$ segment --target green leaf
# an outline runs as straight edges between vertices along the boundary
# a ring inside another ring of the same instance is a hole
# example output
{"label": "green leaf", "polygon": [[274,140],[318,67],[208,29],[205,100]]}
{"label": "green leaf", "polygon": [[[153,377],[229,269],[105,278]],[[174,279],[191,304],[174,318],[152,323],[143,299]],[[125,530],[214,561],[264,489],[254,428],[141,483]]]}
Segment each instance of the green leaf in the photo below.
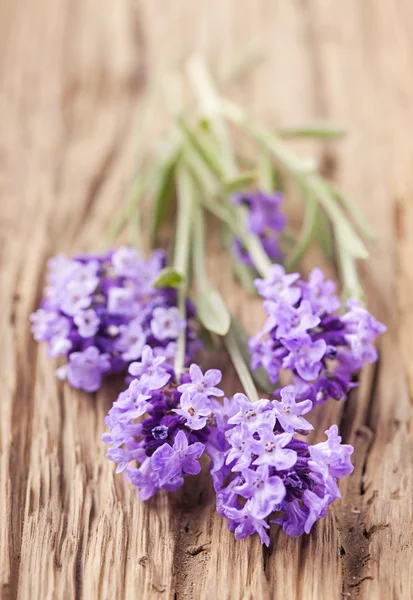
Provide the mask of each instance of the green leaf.
{"label": "green leaf", "polygon": [[293,269],[300,261],[314,238],[316,229],[318,214],[319,214],[318,207],[318,201],[312,194],[304,192],[305,209],[302,230],[298,242],[295,246],[292,254],[288,259],[286,263],[286,269],[289,270]]}
{"label": "green leaf", "polygon": [[334,230],[338,262],[344,284],[343,295],[343,302],[349,298],[364,302],[364,293],[359,279],[356,260],[355,257],[348,252],[342,232],[336,229]]}
{"label": "green leaf", "polygon": [[176,288],[180,286],[184,281],[183,275],[171,267],[166,267],[160,272],[158,277],[155,282],[154,286],[158,288],[162,288],[166,287],[171,288]]}
{"label": "green leaf", "polygon": [[345,135],[345,131],[341,126],[326,122],[325,123],[321,122],[317,123],[315,123],[302,126],[282,129],[277,131],[277,134],[283,137],[299,137],[323,139],[331,139],[343,137]]}
{"label": "green leaf", "polygon": [[283,166],[289,170],[296,173],[307,174],[315,172],[318,166],[317,160],[311,157],[309,158],[303,158],[296,156],[294,152],[277,136],[255,126],[247,124],[246,127],[249,131],[257,140],[260,143],[266,147]]}
{"label": "green leaf", "polygon": [[374,231],[367,222],[367,221],[363,213],[357,204],[342,190],[337,186],[329,184],[329,188],[333,194],[349,212],[360,231],[364,236],[367,240],[373,241],[377,238]]}
{"label": "green leaf", "polygon": [[317,214],[317,218],[315,226],[315,236],[325,257],[329,261],[333,261],[335,257],[335,251],[334,242],[331,224],[323,210],[319,210]]}
{"label": "green leaf", "polygon": [[168,205],[172,197],[174,188],[174,173],[180,150],[180,144],[174,143],[168,151],[166,156],[156,167],[153,174],[152,179],[154,189],[153,194],[152,220],[150,234],[152,242],[154,241],[160,226],[166,217],[167,213]]}
{"label": "green leaf", "polygon": [[287,146],[281,138],[262,127],[257,125],[249,120],[244,110],[235,103],[226,99],[221,99],[219,109],[223,115],[242,128],[249,135],[268,150],[285,169],[297,174],[307,174],[312,173],[316,170],[318,165],[316,160],[312,158],[305,158],[297,157],[295,153]]}
{"label": "green leaf", "polygon": [[259,237],[248,230],[247,224],[248,209],[242,206],[234,207],[235,215],[238,220],[240,233],[239,236],[242,243],[248,252],[257,271],[262,277],[267,277],[272,263],[265,250]]}
{"label": "green leaf", "polygon": [[145,191],[152,173],[151,171],[146,171],[142,170],[135,178],[128,192],[128,197],[120,211],[117,218],[109,229],[105,237],[105,247],[111,246],[118,236],[124,229],[137,209],[137,205],[140,197]]}
{"label": "green leaf", "polygon": [[211,332],[223,336],[227,334],[229,330],[231,322],[230,315],[222,298],[218,291],[214,289],[204,289],[200,294],[196,302],[197,312],[198,317],[204,327]]}
{"label": "green leaf", "polygon": [[256,277],[252,269],[246,264],[242,262],[233,254],[232,257],[232,264],[234,273],[239,280],[242,285],[246,290],[246,291],[252,295],[257,295],[257,291],[254,284],[254,280]]}
{"label": "green leaf", "polygon": [[343,242],[349,254],[358,259],[364,259],[368,258],[368,252],[362,240],[357,234],[329,189],[328,185],[319,175],[314,175],[305,178],[301,177],[297,178],[300,184],[314,194],[317,198],[332,222],[335,229],[340,231]]}
{"label": "green leaf", "polygon": [[204,114],[203,117],[208,120],[209,128],[219,145],[219,160],[223,175],[229,178],[236,176],[237,172],[237,167],[232,149],[229,135],[226,124],[222,116],[220,109],[220,98],[212,80],[209,74],[205,63],[199,55],[194,55],[188,62],[188,72],[196,94]]}
{"label": "green leaf", "polygon": [[267,148],[262,147],[259,157],[258,170],[258,179],[260,190],[271,193],[275,191],[275,177],[274,166],[272,161],[271,156]]}
{"label": "green leaf", "polygon": [[225,223],[221,222],[219,223],[219,227],[220,241],[221,249],[225,251],[229,251],[232,247],[233,235],[230,229]]}
{"label": "green leaf", "polygon": [[221,178],[221,167],[219,161],[217,160],[216,155],[207,140],[211,137],[200,130],[192,130],[182,118],[178,118],[177,123],[188,144],[187,153],[191,150],[195,151],[212,172]]}
{"label": "green leaf", "polygon": [[245,190],[245,187],[251,183],[254,183],[257,179],[257,171],[246,171],[241,173],[237,177],[225,180],[224,181],[224,186],[227,192],[232,193],[236,192],[240,190]]}
{"label": "green leaf", "polygon": [[224,338],[224,343],[233,365],[240,380],[242,386],[246,395],[252,403],[259,401],[259,396],[248,365],[245,360],[235,335],[232,324],[230,330]]}
{"label": "green leaf", "polygon": [[232,316],[232,320],[231,329],[244,360],[250,370],[252,378],[259,389],[268,394],[272,394],[274,391],[276,386],[270,382],[267,372],[262,367],[254,371],[252,371],[250,367],[251,363],[251,356],[248,345],[248,336],[239,320]]}
{"label": "green leaf", "polygon": [[197,152],[189,151],[187,144],[185,147],[184,158],[189,168],[199,187],[207,197],[214,197],[219,193],[220,187],[220,181],[212,170],[208,166]]}

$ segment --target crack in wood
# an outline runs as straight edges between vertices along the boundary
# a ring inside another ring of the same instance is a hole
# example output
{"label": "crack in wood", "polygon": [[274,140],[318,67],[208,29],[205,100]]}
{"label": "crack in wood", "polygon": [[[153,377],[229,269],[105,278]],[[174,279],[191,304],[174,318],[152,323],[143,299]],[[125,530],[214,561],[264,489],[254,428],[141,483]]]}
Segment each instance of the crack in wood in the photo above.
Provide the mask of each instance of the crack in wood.
{"label": "crack in wood", "polygon": [[375,490],[369,500],[365,500],[365,495],[369,488],[366,484],[367,467],[370,453],[375,439],[374,403],[376,399],[380,376],[380,356],[370,377],[368,390],[364,390],[364,397],[367,397],[367,404],[358,412],[357,405],[358,397],[361,392],[356,390],[350,394],[351,407],[344,410],[340,426],[349,440],[351,430],[356,426],[354,444],[355,448],[354,457],[355,470],[349,481],[343,501],[343,516],[341,522],[341,532],[342,540],[340,554],[342,562],[342,592],[343,596],[349,595],[349,590],[359,590],[360,584],[367,579],[374,579],[371,575],[364,573],[370,559],[370,539],[372,534],[383,528],[383,525],[373,525],[368,532],[364,524],[367,520],[367,511],[375,496]]}

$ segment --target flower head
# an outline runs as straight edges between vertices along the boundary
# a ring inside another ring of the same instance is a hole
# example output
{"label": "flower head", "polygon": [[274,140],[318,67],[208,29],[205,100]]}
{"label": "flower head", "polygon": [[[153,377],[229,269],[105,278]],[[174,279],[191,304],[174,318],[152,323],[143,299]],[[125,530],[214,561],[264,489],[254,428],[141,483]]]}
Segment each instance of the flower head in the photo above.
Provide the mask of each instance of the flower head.
{"label": "flower head", "polygon": [[[106,374],[126,372],[131,361],[139,361],[145,345],[151,346],[156,356],[164,355],[169,363],[173,364],[176,337],[185,329],[187,354],[185,359],[188,363],[199,345],[193,326],[188,326],[195,313],[192,305],[187,301],[188,321],[181,319],[176,304],[176,290],[156,288],[154,284],[165,262],[164,252],[155,250],[148,260],[140,258],[133,248],[122,247],[115,251],[110,251],[98,256],[81,255],[72,259],[60,255],[49,260],[48,264],[47,285],[40,309],[31,316],[32,330],[36,341],[46,342],[50,356],[67,356],[67,363],[57,373],[62,378],[67,378],[72,385],[94,391]],[[88,361],[82,370],[81,360],[92,360],[86,352],[89,347],[94,347],[103,360],[95,360],[95,367],[92,372]]]}
{"label": "flower head", "polygon": [[[110,410],[105,422],[110,431],[102,436],[103,441],[111,446],[106,456],[118,464],[118,470],[125,471],[127,478],[140,489],[140,497],[145,500],[162,488],[171,491],[178,489],[183,483],[185,476],[198,474],[201,468],[199,460],[204,451],[209,432],[208,419],[212,412],[212,398],[205,393],[182,391],[172,381],[173,373],[164,356],[154,356],[152,349],[147,346],[143,349],[141,362],[130,365],[130,373],[135,377],[130,383],[128,389],[121,393]],[[214,379],[220,378],[221,374],[217,373]]]}
{"label": "flower head", "polygon": [[67,375],[68,380],[73,387],[82,389],[89,392],[94,392],[99,389],[101,382],[103,373],[109,371],[110,367],[110,363],[109,356],[105,354],[101,354],[97,347],[91,346],[85,350],[78,352],[74,352],[70,354]]}
{"label": "flower head", "polygon": [[335,313],[341,305],[335,293],[335,283],[326,279],[321,269],[314,269],[310,274],[308,282],[301,281],[298,274],[286,274],[281,265],[274,265],[265,279],[256,281],[257,290],[265,298],[264,307],[268,314],[268,318],[261,331],[250,339],[251,366],[254,370],[262,366],[267,372],[271,382],[275,384],[283,370],[290,370],[299,399],[308,399],[315,403],[325,402],[328,398],[345,399],[349,391],[354,387],[353,376],[366,361],[374,362],[378,355],[373,343],[376,337],[385,331],[385,327],[357,302],[348,301],[348,310],[343,316]]}
{"label": "flower head", "polygon": [[229,529],[235,531],[237,540],[257,532],[264,544],[269,544],[268,528],[272,522],[279,523],[287,534],[295,537],[311,530],[316,520],[326,515],[329,504],[340,496],[336,480],[349,474],[353,468],[349,459],[353,447],[341,444],[336,425],[327,430],[328,440],[313,446],[296,438],[294,434],[312,429],[302,416],[311,409],[311,401],[296,402],[296,392],[292,385],[281,390],[281,401],[270,402],[266,399],[249,405],[252,413],[248,412],[248,398],[240,393],[229,400],[240,409],[232,409],[229,418],[223,419],[219,407],[213,407],[216,414],[216,427],[210,427],[205,449],[212,461],[211,472],[217,497],[217,512],[227,519]]}

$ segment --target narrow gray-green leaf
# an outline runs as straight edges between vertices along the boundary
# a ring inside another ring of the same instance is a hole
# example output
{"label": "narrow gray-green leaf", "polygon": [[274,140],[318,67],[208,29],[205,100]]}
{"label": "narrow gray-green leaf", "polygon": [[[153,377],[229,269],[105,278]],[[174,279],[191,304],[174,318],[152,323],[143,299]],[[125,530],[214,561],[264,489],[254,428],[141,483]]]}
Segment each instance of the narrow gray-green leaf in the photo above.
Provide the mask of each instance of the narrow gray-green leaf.
{"label": "narrow gray-green leaf", "polygon": [[233,193],[241,190],[245,190],[246,186],[257,181],[257,171],[246,171],[240,173],[237,177],[230,179],[224,180],[224,184],[225,190],[229,193]]}
{"label": "narrow gray-green leaf", "polygon": [[338,262],[344,286],[343,293],[343,300],[344,302],[349,298],[356,300],[364,301],[364,293],[359,278],[355,257],[350,254],[347,250],[343,234],[340,230],[335,229],[334,231]]}
{"label": "narrow gray-green leaf", "polygon": [[251,370],[251,354],[248,345],[248,336],[240,322],[233,315],[232,319],[231,328],[245,362],[250,370],[252,378],[259,389],[268,394],[272,394],[276,386],[270,382],[267,372],[262,367],[254,371]]}
{"label": "narrow gray-green leaf", "polygon": [[286,264],[286,269],[289,270],[293,269],[300,261],[311,243],[315,235],[317,220],[319,212],[318,209],[318,201],[312,194],[304,192],[304,200],[305,204],[304,209],[304,215],[303,224],[299,240],[293,250],[292,254],[288,258]]}
{"label": "narrow gray-green leaf", "polygon": [[233,326],[231,326],[230,330],[224,338],[224,343],[233,365],[236,371],[246,395],[252,403],[259,401],[259,395],[250,371],[249,367],[244,358],[234,332]]}
{"label": "narrow gray-green leaf", "polygon": [[317,214],[317,217],[315,225],[315,236],[325,257],[329,261],[334,260],[335,256],[335,251],[334,242],[331,224],[324,211],[320,209]]}
{"label": "narrow gray-green leaf", "polygon": [[174,143],[166,156],[155,169],[152,179],[154,189],[153,194],[152,221],[150,235],[153,243],[160,226],[166,217],[168,206],[173,194],[174,186],[174,172],[176,163],[179,155],[180,147],[178,143]]}
{"label": "narrow gray-green leaf", "polygon": [[255,276],[250,266],[242,262],[234,255],[232,257],[232,265],[234,273],[239,280],[242,285],[246,290],[246,291],[252,295],[257,295],[257,292],[254,283]]}
{"label": "narrow gray-green leaf", "polygon": [[195,55],[188,61],[188,73],[193,84],[194,90],[198,97],[199,102],[207,120],[209,121],[210,129],[216,139],[219,143],[220,156],[219,157],[223,174],[227,177],[232,177],[236,175],[237,169],[226,124],[221,114],[220,107],[220,98],[209,74],[205,63],[199,55]]}
{"label": "narrow gray-green leaf", "polygon": [[345,130],[338,125],[326,122],[315,122],[315,123],[302,126],[281,129],[277,131],[277,134],[283,137],[301,137],[323,139],[331,139],[343,137],[345,134]]}
{"label": "narrow gray-green leaf", "polygon": [[266,147],[262,147],[259,155],[258,170],[258,182],[260,190],[270,193],[274,192],[275,188],[275,176],[273,161],[272,161],[270,153]]}
{"label": "narrow gray-green leaf", "polygon": [[208,139],[204,132],[195,130],[192,130],[184,120],[185,119],[179,118],[177,123],[181,131],[188,143],[189,148],[187,148],[187,153],[191,150],[195,151],[214,174],[221,177],[221,167],[219,162],[216,157],[216,155],[211,149],[210,145],[207,144],[205,140]]}
{"label": "narrow gray-green leaf", "polygon": [[166,287],[171,288],[175,288],[179,287],[182,282],[183,284],[184,278],[181,273],[180,273],[171,267],[165,267],[159,274],[154,284],[155,287],[160,288]]}
{"label": "narrow gray-green leaf", "polygon": [[362,259],[368,258],[368,252],[363,242],[354,229],[342,210],[329,188],[327,183],[318,175],[312,175],[307,177],[301,177],[297,178],[300,184],[305,187],[316,196],[331,220],[336,230],[340,230],[342,237],[343,243],[346,247],[348,252],[355,258]]}
{"label": "narrow gray-green leaf", "polygon": [[117,217],[105,236],[105,245],[110,246],[126,226],[137,208],[137,204],[140,197],[144,192],[151,176],[152,171],[142,170],[135,178],[128,192],[128,197]]}
{"label": "narrow gray-green leaf", "polygon": [[265,250],[259,237],[251,232],[246,225],[247,221],[247,209],[239,205],[236,209],[236,216],[239,222],[240,236],[239,236],[243,245],[244,245],[250,256],[255,268],[262,277],[267,277],[272,263]]}
{"label": "narrow gray-green leaf", "polygon": [[204,289],[201,292],[196,302],[197,312],[198,317],[204,327],[211,332],[215,333],[222,336],[226,335],[229,330],[231,321],[230,315],[222,298],[218,291],[214,289]]}
{"label": "narrow gray-green leaf", "polygon": [[283,167],[297,174],[307,174],[315,171],[318,165],[316,160],[312,158],[303,158],[296,156],[294,152],[286,145],[282,139],[275,134],[273,134],[250,120],[244,110],[235,103],[226,99],[221,98],[219,109],[223,115],[244,129],[244,131],[256,140],[261,145],[268,149]]}
{"label": "narrow gray-green leaf", "polygon": [[374,231],[368,223],[362,211],[356,203],[342,190],[338,187],[334,185],[330,184],[329,187],[334,196],[338,199],[351,215],[357,226],[366,239],[373,241],[377,238]]}

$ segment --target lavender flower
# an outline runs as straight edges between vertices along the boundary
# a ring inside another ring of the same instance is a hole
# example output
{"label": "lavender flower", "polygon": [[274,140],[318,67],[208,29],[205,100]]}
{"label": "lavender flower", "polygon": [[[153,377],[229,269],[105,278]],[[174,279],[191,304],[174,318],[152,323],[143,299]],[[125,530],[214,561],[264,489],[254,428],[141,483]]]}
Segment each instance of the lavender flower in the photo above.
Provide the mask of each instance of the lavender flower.
{"label": "lavender flower", "polygon": [[[247,405],[248,399],[242,394],[238,394],[223,406],[214,400],[212,408],[216,427],[210,426],[205,451],[211,458],[211,472],[217,497],[217,512],[227,519],[229,529],[233,531],[237,540],[258,532],[263,544],[269,545],[268,529],[271,523],[279,523],[288,535],[295,537],[310,532],[314,523],[327,514],[328,507],[340,494],[336,480],[349,474],[354,470],[350,458],[354,448],[342,444],[335,424],[326,433],[329,440],[312,446],[294,437],[295,432],[311,429],[309,425],[301,415],[312,409],[310,400],[295,404],[295,390],[291,385],[281,390],[282,402],[263,400]],[[296,417],[288,418],[292,411]]]}
{"label": "lavender flower", "polygon": [[267,278],[255,282],[259,293],[265,298],[264,307],[269,316],[262,330],[249,341],[252,355],[251,366],[254,370],[262,366],[267,372],[272,383],[276,383],[282,369],[291,371],[298,399],[309,399],[315,403],[323,403],[330,398],[345,399],[350,389],[354,388],[353,377],[366,361],[373,362],[377,359],[377,352],[373,344],[377,336],[387,329],[356,301],[347,301],[348,311],[343,315],[336,314],[340,304],[335,292],[335,283],[325,278],[321,269],[313,269],[307,282],[300,280],[298,274],[286,274],[281,265],[273,265]]}
{"label": "lavender flower", "polygon": [[276,417],[284,431],[289,432],[295,432],[306,433],[313,429],[312,425],[301,416],[306,414],[312,410],[313,404],[309,399],[299,402],[296,401],[296,393],[293,385],[283,387],[280,391],[281,400],[274,400],[272,403],[274,412]]}
{"label": "lavender flower", "polygon": [[204,444],[200,442],[196,442],[189,445],[188,438],[181,429],[176,435],[173,445],[165,443],[156,450],[152,455],[151,464],[153,470],[161,475],[159,477],[159,482],[161,486],[169,481],[186,474],[196,475],[200,472],[201,466],[198,460],[203,453],[205,448]]}
{"label": "lavender flower", "polygon": [[67,356],[68,363],[58,370],[59,377],[67,379],[72,386],[93,392],[98,389],[104,375],[126,372],[129,364],[141,358],[144,346],[149,345],[156,355],[164,355],[172,363],[174,355],[175,343],[181,331],[186,330],[187,362],[191,359],[198,346],[192,322],[194,310],[191,304],[187,303],[188,322],[180,318],[176,303],[176,291],[172,289],[158,289],[153,286],[165,262],[164,251],[156,251],[146,260],[139,257],[135,249],[123,247],[98,256],[83,255],[70,259],[62,255],[49,259],[47,285],[40,309],[31,315],[33,335],[38,342],[46,342],[50,356]]}
{"label": "lavender flower", "polygon": [[181,377],[181,386],[176,386],[173,382],[173,370],[163,356],[155,356],[150,346],[144,346],[142,353],[142,361],[130,364],[129,373],[134,377],[127,390],[121,393],[110,410],[105,422],[110,432],[102,436],[103,441],[111,446],[107,453],[107,457],[118,464],[117,472],[125,471],[127,477],[140,491],[140,497],[144,500],[155,494],[158,489],[176,490],[183,484],[184,476],[197,474],[201,470],[199,459],[204,452],[209,432],[209,420],[214,396],[222,395],[223,391],[215,387],[208,387],[208,382],[215,386],[221,381],[221,373],[217,370],[210,370],[204,374],[197,365],[192,364],[188,373]]}
{"label": "lavender flower", "polygon": [[[280,210],[280,206],[282,202],[282,196],[279,192],[269,193],[261,191],[245,192],[236,195],[232,198],[232,203],[246,207],[248,211],[247,225],[250,232],[255,234],[259,237],[268,256],[272,260],[280,260],[282,257],[282,253],[279,243],[279,235],[286,225],[286,219],[284,215]],[[242,262],[252,265],[251,258],[239,239],[234,239],[234,252]]]}
{"label": "lavender flower", "polygon": [[69,363],[67,367],[67,378],[69,382],[73,387],[83,389],[91,393],[100,387],[103,374],[110,370],[110,359],[108,354],[104,353],[100,353],[99,349],[94,346],[89,346],[85,351],[73,352],[69,356]]}

